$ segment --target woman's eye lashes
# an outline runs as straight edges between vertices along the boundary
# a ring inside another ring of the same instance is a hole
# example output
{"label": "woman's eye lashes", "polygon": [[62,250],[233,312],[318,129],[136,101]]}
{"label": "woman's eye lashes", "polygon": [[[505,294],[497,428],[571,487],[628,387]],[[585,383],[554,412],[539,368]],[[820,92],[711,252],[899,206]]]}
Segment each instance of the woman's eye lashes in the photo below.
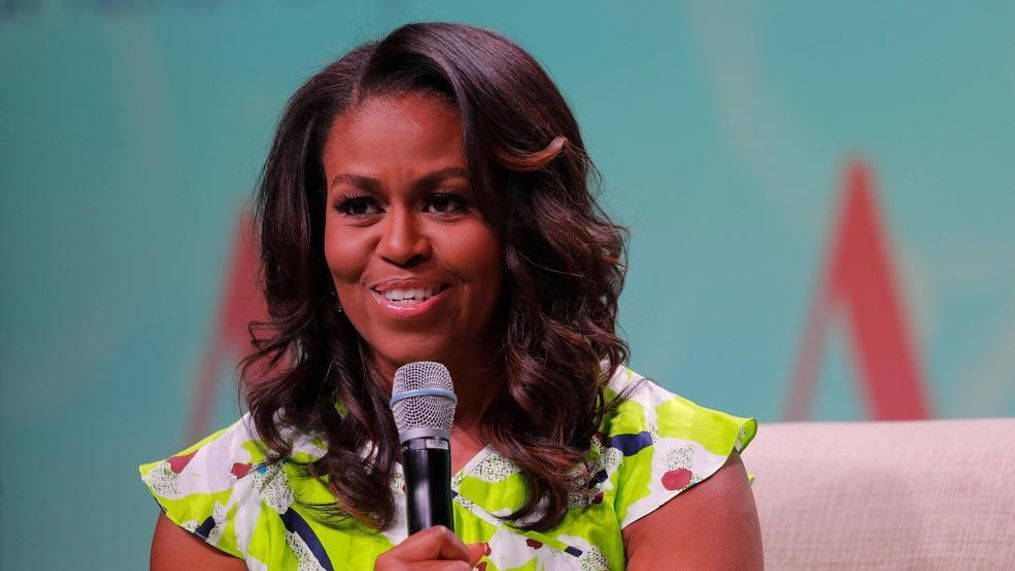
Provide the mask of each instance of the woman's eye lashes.
{"label": "woman's eye lashes", "polygon": [[469,201],[464,197],[455,193],[441,192],[430,194],[424,206],[424,210],[427,211],[442,214],[447,214],[461,212],[469,209]]}
{"label": "woman's eye lashes", "polygon": [[[433,192],[421,198],[416,207],[420,212],[441,215],[447,215],[468,212],[471,208],[471,204],[468,198],[456,192]],[[382,214],[387,208],[374,196],[358,196],[354,195],[341,198],[335,201],[333,205],[334,210],[342,215],[356,218]]]}
{"label": "woman's eye lashes", "polygon": [[380,209],[376,202],[372,197],[364,196],[353,196],[339,200],[334,207],[339,213],[349,216],[365,216],[379,213]]}

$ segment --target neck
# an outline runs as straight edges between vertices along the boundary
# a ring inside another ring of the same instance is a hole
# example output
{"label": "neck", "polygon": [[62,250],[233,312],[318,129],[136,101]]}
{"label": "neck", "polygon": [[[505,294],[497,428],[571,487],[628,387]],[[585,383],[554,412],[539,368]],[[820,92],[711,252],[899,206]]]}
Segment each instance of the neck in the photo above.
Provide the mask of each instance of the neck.
{"label": "neck", "polygon": [[480,423],[487,409],[496,398],[503,386],[503,375],[488,361],[481,366],[473,367],[459,366],[451,370],[456,392],[458,399],[454,424],[457,429],[470,433],[474,432]]}

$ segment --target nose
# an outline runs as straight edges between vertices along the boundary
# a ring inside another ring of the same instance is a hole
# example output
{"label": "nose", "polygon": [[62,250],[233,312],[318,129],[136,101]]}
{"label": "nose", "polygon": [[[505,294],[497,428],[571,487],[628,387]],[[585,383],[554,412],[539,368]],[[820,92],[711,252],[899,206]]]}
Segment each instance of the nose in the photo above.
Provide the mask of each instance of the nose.
{"label": "nose", "polygon": [[418,264],[429,258],[432,252],[432,246],[429,239],[419,232],[417,216],[407,208],[392,208],[385,217],[383,232],[377,247],[377,253],[381,258],[390,263],[402,267],[410,267]]}

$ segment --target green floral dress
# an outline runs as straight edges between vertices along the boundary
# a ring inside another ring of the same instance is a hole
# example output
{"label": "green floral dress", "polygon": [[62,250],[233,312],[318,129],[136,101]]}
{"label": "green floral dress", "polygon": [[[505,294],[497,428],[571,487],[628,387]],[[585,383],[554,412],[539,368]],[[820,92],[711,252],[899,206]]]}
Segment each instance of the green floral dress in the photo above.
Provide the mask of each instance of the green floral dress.
{"label": "green floral dress", "polygon": [[[485,543],[485,555],[476,568],[487,570],[521,570],[622,569],[626,566],[621,530],[717,471],[733,451],[741,451],[755,435],[757,422],[701,407],[665,390],[623,367],[611,378],[609,397],[633,387],[626,400],[607,419],[590,445],[589,461],[593,468],[592,493],[573,496],[563,522],[547,532],[520,531],[499,518],[519,508],[525,500],[525,484],[517,466],[491,449],[483,449],[452,480],[455,531],[467,543]],[[348,518],[337,522],[322,517],[311,505],[334,502],[329,489],[297,465],[320,457],[324,452],[322,440],[311,437],[294,437],[294,452],[282,462],[267,463],[248,416],[170,458],[140,466],[141,477],[169,519],[224,552],[246,560],[249,569],[291,570],[372,569],[376,557],[406,538],[402,475],[397,469],[391,485],[397,508],[395,520],[387,530],[377,531]]]}

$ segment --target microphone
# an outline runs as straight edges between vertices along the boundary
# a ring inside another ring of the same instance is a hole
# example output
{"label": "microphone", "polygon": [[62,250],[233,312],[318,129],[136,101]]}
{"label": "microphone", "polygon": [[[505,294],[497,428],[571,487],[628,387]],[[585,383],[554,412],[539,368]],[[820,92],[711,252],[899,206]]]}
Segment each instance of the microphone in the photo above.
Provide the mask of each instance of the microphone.
{"label": "microphone", "polygon": [[428,527],[442,525],[454,531],[451,503],[451,476],[450,431],[453,421],[457,399],[448,369],[440,363],[422,361],[405,364],[395,372],[390,403],[399,434],[403,471],[406,485],[408,534],[412,534]]}

